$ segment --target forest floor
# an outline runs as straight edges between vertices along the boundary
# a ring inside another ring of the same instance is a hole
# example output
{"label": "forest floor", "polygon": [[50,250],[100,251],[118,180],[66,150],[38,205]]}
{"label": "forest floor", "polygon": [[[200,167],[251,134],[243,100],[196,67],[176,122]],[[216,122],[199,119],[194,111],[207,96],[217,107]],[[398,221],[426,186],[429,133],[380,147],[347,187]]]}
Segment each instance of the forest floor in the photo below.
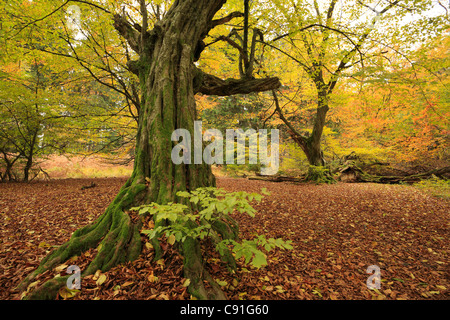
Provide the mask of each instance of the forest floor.
{"label": "forest floor", "polygon": [[[274,250],[267,254],[268,265],[258,270],[245,265],[240,260],[237,274],[230,275],[213,253],[206,258],[209,271],[221,284],[229,299],[415,299],[450,299],[450,273],[448,257],[449,252],[450,200],[434,197],[414,187],[401,185],[359,184],[340,183],[328,185],[278,183],[219,177],[216,185],[230,191],[258,192],[265,187],[271,194],[254,206],[258,212],[255,218],[235,214],[244,240],[259,234],[293,241],[294,250]],[[50,250],[66,241],[75,230],[95,220],[105,209],[112,200],[125,180],[124,178],[66,179],[43,182],[0,184],[0,299],[18,299],[19,295],[14,289],[24,277],[36,268],[41,260]],[[170,244],[165,243],[163,258],[156,263],[151,261],[153,250],[146,244],[138,260],[114,268],[103,275],[97,274],[82,279],[82,290],[72,299],[191,299],[186,289],[182,271],[182,259]],[[50,278],[58,274],[64,275],[68,265],[75,264],[83,270],[96,251],[92,249],[86,253],[47,273],[44,277]],[[381,289],[369,290],[365,282],[371,275],[365,272],[370,265],[379,266],[381,273]],[[83,190],[80,188],[95,181],[96,187]]]}

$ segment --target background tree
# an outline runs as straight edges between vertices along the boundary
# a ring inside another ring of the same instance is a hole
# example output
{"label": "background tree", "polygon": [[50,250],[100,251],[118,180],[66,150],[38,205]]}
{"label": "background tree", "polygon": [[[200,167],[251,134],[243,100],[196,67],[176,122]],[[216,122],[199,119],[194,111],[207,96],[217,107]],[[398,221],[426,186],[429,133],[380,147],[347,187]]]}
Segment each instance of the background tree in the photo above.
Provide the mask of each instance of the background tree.
{"label": "background tree", "polygon": [[418,19],[415,24],[401,25],[400,21],[410,13],[418,14],[431,7],[431,1],[380,1],[373,3],[366,1],[343,1],[332,0],[327,2],[311,1],[274,1],[270,3],[258,3],[262,6],[270,6],[272,14],[262,15],[261,19],[277,34],[271,41],[266,40],[266,44],[271,48],[280,52],[299,65],[315,90],[316,109],[310,134],[303,134],[296,123],[287,119],[279,107],[277,111],[280,117],[289,129],[292,138],[304,151],[311,165],[320,166],[325,164],[321,145],[321,140],[329,111],[337,85],[342,79],[352,77],[362,80],[360,70],[370,66],[377,66],[380,60],[389,59],[389,54],[402,52],[397,44],[407,37],[421,38],[442,30],[444,20],[443,16],[432,19],[425,24],[422,19]]}
{"label": "background tree", "polygon": [[[33,149],[37,156],[34,160],[43,161],[45,157],[56,151],[72,154],[87,155],[100,152],[110,152],[110,154],[121,154],[126,162],[130,161],[134,145],[139,105],[139,92],[135,90],[137,81],[131,73],[123,67],[127,58],[127,48],[114,31],[113,25],[104,28],[105,22],[99,12],[90,10],[79,11],[80,16],[74,16],[75,11],[67,2],[63,8],[50,1],[23,3],[19,1],[11,1],[1,7],[2,22],[1,38],[3,42],[2,63],[5,67],[4,92],[11,102],[17,102],[21,91],[11,85],[20,77],[23,84],[26,79],[21,75],[15,74],[7,67],[18,65],[17,70],[28,68],[31,57],[37,57],[40,64],[45,63],[45,77],[41,74],[46,83],[40,85],[45,89],[38,91],[42,101],[52,101],[40,115],[39,139],[36,139]],[[6,166],[13,163],[17,166],[21,161],[16,162],[4,159]],[[81,22],[82,12],[91,24]],[[11,121],[11,114],[16,108],[10,108],[7,121]],[[12,157],[20,154],[8,152],[2,155]],[[114,45],[115,39],[121,45]],[[9,140],[20,141],[16,138]]]}
{"label": "background tree", "polygon": [[[3,67],[0,77],[1,92],[0,97],[0,143],[4,161],[6,165],[2,179],[29,181],[31,170],[35,163],[37,158],[52,150],[63,148],[66,141],[62,133],[61,114],[65,108],[61,105],[64,94],[60,88],[62,82],[65,76],[65,72],[55,72],[36,55],[15,62],[11,61]],[[12,166],[20,164],[21,175]]]}

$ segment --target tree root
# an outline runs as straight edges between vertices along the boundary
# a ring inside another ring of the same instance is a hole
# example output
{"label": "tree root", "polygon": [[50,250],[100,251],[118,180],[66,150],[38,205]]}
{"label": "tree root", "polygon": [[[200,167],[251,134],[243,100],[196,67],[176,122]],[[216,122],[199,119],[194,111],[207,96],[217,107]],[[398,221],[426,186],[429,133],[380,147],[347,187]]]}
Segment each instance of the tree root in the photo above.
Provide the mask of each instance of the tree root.
{"label": "tree root", "polygon": [[225,294],[204,267],[202,257],[199,241],[192,238],[186,238],[182,246],[182,254],[184,258],[184,278],[190,279],[189,292],[195,297],[200,300],[226,300],[227,298]]}
{"label": "tree root", "polygon": [[[126,186],[126,184],[117,197],[95,223],[75,231],[69,241],[64,244],[44,258],[37,269],[28,276],[19,284],[18,289],[21,291],[25,291],[30,283],[40,274],[57,266],[63,263],[73,256],[79,255],[88,249],[96,247],[100,244],[98,253],[88,267],[82,274],[83,277],[94,273],[99,269],[104,272],[119,264],[136,259],[139,255],[141,251],[140,227],[142,222],[132,223],[130,217],[123,210],[131,205],[136,195],[145,189],[145,185]],[[65,277],[51,279],[35,289],[26,296],[26,299],[54,299],[58,291],[65,283]]]}
{"label": "tree root", "polygon": [[[142,225],[142,219],[132,219],[126,210],[139,201],[139,194],[146,189],[146,185],[137,185],[131,186],[127,183],[115,199],[101,216],[92,224],[77,230],[67,242],[44,258],[38,268],[22,281],[18,288],[22,292],[27,291],[24,299],[55,299],[60,288],[66,285],[67,276],[52,279],[47,281],[28,292],[29,285],[41,274],[62,264],[74,256],[79,255],[91,248],[98,247],[98,253],[82,273],[82,277],[93,274],[99,270],[105,272],[118,265],[126,262],[135,260],[141,254],[141,239],[140,232]],[[180,246],[181,253],[184,257],[184,276],[190,280],[189,292],[198,299],[226,299],[226,295],[205,268],[201,249],[200,240],[188,237]],[[213,222],[210,238],[214,246],[223,239],[229,239],[238,240],[238,224],[230,216]],[[237,268],[235,259],[231,251],[226,251],[220,256],[231,272],[235,272]],[[156,236],[153,240],[153,246],[155,250],[155,260],[159,259],[164,253]],[[162,221],[158,223],[166,223]]]}

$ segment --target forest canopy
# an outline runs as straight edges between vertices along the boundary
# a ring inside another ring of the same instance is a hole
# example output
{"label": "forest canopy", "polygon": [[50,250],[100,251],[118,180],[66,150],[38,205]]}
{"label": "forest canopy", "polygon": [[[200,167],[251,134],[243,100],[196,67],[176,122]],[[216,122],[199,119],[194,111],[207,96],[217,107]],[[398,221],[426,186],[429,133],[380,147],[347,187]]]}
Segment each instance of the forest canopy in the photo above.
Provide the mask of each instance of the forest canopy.
{"label": "forest canopy", "polygon": [[[277,76],[283,85],[275,92],[241,94],[225,97],[197,93],[198,114],[205,128],[281,129],[281,174],[301,174],[311,165],[333,164],[352,153],[370,162],[388,163],[398,170],[427,169],[443,166],[448,159],[448,12],[442,3],[434,1],[398,1],[375,4],[358,1],[249,1],[247,18],[241,11],[241,1],[228,1],[222,14],[226,20],[211,30],[205,39],[200,68],[223,79],[244,77],[246,73],[260,77]],[[110,16],[115,12],[123,12],[136,25],[140,24],[139,7],[136,2],[36,1],[5,1],[2,6],[1,99],[1,180],[27,180],[39,174],[40,163],[50,155],[57,153],[83,155],[95,153],[111,155],[125,164],[133,159],[134,141],[142,95],[139,80],[132,67],[136,54],[114,27]],[[170,7],[171,1],[148,2],[148,23],[150,27],[162,18]]]}

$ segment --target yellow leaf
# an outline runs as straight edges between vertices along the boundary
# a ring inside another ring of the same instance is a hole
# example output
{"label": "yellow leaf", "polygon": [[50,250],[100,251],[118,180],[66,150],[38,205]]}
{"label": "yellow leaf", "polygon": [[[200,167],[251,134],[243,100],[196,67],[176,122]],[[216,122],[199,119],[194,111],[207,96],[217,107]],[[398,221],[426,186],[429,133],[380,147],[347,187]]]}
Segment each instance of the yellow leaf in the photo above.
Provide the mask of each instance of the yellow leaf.
{"label": "yellow leaf", "polygon": [[164,259],[158,259],[156,263],[161,266],[161,270],[163,270],[165,265],[164,263]]}
{"label": "yellow leaf", "polygon": [[278,290],[275,290],[280,293],[284,293],[285,291],[282,286],[276,286],[274,287]]}
{"label": "yellow leaf", "polygon": [[94,275],[92,279],[95,281],[98,279],[101,273],[101,270],[97,270]]}
{"label": "yellow leaf", "polygon": [[150,242],[146,242],[145,245],[145,247],[149,250],[153,249],[154,248],[152,244]]}
{"label": "yellow leaf", "polygon": [[46,243],[47,242],[41,242],[38,247],[41,248],[51,247],[51,245]]}
{"label": "yellow leaf", "polygon": [[58,266],[54,269],[56,272],[61,272],[67,268],[69,266],[65,264],[63,264]]}
{"label": "yellow leaf", "polygon": [[436,285],[437,288],[442,290],[446,290],[446,287],[442,285]]}
{"label": "yellow leaf", "polygon": [[440,294],[440,291],[430,291],[427,293],[432,295],[433,294]]}
{"label": "yellow leaf", "polygon": [[103,284],[107,279],[107,276],[105,274],[101,274],[98,278],[96,282],[97,285],[99,286]]}
{"label": "yellow leaf", "polygon": [[58,292],[60,296],[64,299],[69,299],[74,297],[79,291],[80,290],[73,290],[69,289],[66,287],[62,287]]}
{"label": "yellow leaf", "polygon": [[171,245],[173,245],[175,243],[175,239],[176,240],[174,235],[173,234],[169,236],[167,240],[167,242]]}
{"label": "yellow leaf", "polygon": [[226,280],[222,280],[216,279],[217,284],[218,284],[223,287],[228,285],[228,282]]}
{"label": "yellow leaf", "polygon": [[35,282],[30,283],[27,288],[27,291],[30,291],[28,290],[35,286],[39,283],[39,281],[35,281]]}
{"label": "yellow leaf", "polygon": [[147,278],[149,282],[154,283],[158,281],[159,280],[157,276],[154,276],[153,270]]}
{"label": "yellow leaf", "polygon": [[122,286],[123,287],[125,287],[133,284],[135,282],[131,281],[129,281],[125,282]]}
{"label": "yellow leaf", "polygon": [[183,287],[188,287],[189,286],[191,281],[189,280],[191,279],[186,279],[183,283]]}

